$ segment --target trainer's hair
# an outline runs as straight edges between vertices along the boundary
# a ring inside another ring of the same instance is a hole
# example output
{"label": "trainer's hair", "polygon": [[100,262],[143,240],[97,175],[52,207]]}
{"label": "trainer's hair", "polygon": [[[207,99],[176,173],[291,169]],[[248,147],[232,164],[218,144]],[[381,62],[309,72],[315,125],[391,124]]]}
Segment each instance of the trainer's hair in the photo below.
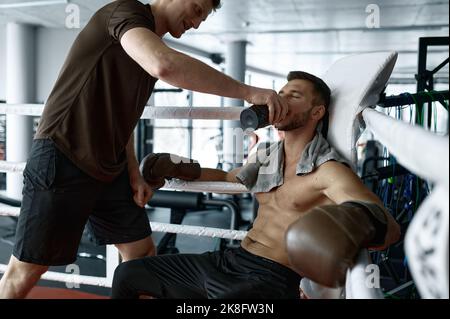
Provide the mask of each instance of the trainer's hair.
{"label": "trainer's hair", "polygon": [[315,106],[320,105],[324,105],[326,112],[322,120],[323,122],[322,135],[326,138],[328,133],[329,115],[329,106],[331,102],[331,91],[327,84],[321,79],[309,73],[301,71],[293,71],[288,74],[287,79],[288,81],[297,80],[304,80],[308,81],[313,84],[315,96],[313,103]]}
{"label": "trainer's hair", "polygon": [[212,0],[213,6],[214,11],[218,9],[220,9],[221,5],[221,0]]}

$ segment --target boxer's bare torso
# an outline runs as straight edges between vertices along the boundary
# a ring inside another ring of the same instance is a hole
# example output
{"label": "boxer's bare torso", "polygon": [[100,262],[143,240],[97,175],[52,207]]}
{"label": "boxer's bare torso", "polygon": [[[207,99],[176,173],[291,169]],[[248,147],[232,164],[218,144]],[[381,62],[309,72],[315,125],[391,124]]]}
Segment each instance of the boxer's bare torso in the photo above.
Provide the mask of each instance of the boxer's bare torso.
{"label": "boxer's bare torso", "polygon": [[[284,182],[282,186],[278,187],[267,193],[257,193],[256,197],[259,203],[259,207],[257,217],[254,222],[253,227],[242,242],[242,247],[253,254],[273,260],[286,266],[290,267],[285,246],[285,235],[287,228],[303,214],[314,207],[335,203],[324,194],[320,176],[324,167],[320,167],[313,172],[307,175],[301,176],[296,176],[296,162],[291,164],[287,164],[284,170]],[[335,162],[329,162],[323,165],[331,166],[336,165],[343,165]]]}
{"label": "boxer's bare torso", "polygon": [[[285,243],[285,235],[289,226],[310,210],[319,206],[332,205],[339,205],[347,201],[361,201],[374,203],[383,208],[383,204],[376,195],[369,190],[358,176],[348,167],[342,163],[334,161],[329,161],[316,168],[313,172],[302,176],[296,176],[296,168],[300,158],[294,154],[302,154],[301,148],[296,149],[291,146],[289,154],[285,154],[284,183],[280,186],[266,193],[255,193],[259,206],[257,217],[254,221],[253,226],[241,243],[241,246],[252,254],[266,258],[292,268],[289,262]],[[216,170],[203,169],[201,181],[216,181],[239,182],[236,177],[242,168],[238,168],[228,173]],[[385,244],[378,249],[384,249],[390,244],[398,240],[399,228],[391,214],[386,214],[388,221],[388,232]]]}

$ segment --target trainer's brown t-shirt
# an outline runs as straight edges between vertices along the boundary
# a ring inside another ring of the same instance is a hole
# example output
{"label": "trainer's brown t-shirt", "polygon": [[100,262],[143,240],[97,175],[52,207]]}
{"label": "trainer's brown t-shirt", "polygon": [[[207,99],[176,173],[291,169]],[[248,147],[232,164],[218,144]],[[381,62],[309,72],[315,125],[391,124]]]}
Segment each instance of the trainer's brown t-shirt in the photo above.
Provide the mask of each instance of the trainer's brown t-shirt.
{"label": "trainer's brown t-shirt", "polygon": [[71,49],[45,106],[35,139],[48,138],[52,139],[58,148],[81,169],[94,178],[107,182],[111,181],[120,174],[126,165],[126,145],[141,115],[157,81],[126,54],[119,41],[125,32],[133,28],[142,27],[155,31],[155,24],[150,5],[145,5],[136,0],[117,0],[100,9],[92,18],[76,39]]}

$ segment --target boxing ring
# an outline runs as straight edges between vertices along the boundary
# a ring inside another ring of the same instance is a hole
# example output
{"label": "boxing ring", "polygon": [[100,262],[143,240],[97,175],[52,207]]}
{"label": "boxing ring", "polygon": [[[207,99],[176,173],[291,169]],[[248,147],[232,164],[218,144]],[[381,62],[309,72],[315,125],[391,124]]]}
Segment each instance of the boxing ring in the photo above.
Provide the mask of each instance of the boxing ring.
{"label": "boxing ring", "polygon": [[[141,118],[142,119],[180,119],[215,120],[219,119],[226,120],[239,120],[242,108],[238,107],[229,107],[225,108],[211,107],[146,107]],[[111,288],[114,270],[119,263],[118,252],[114,246],[108,246],[107,253],[107,275],[105,278],[68,274],[53,272],[48,272],[42,276],[42,279],[54,281]],[[152,230],[156,232],[182,234],[196,236],[226,239],[233,240],[241,240],[246,236],[246,232],[241,231],[194,226],[168,224],[151,222]],[[204,192],[222,194],[239,194],[247,192],[245,186],[238,184],[222,182],[187,182],[179,180],[167,181],[163,189],[172,190],[194,192]],[[0,106],[0,114],[12,115],[33,116],[37,117],[41,115],[45,105],[37,104],[8,104],[2,103]],[[25,168],[26,163],[20,163],[0,161],[0,172],[5,173],[22,173]],[[21,209],[4,205],[0,205],[0,216],[18,217]],[[6,272],[6,265],[0,264],[0,273]]]}
{"label": "boxing ring", "polygon": [[[365,126],[374,133],[381,143],[397,156],[399,161],[422,177],[429,179],[436,183],[434,190],[420,208],[407,233],[406,252],[409,258],[414,279],[422,295],[426,298],[438,297],[448,298],[448,194],[449,190],[448,171],[448,137],[439,137],[420,128],[396,121],[384,114],[369,108],[376,105],[394,67],[397,57],[395,52],[385,52],[359,55],[338,61],[323,78],[332,88],[334,101],[330,114],[330,125],[329,136],[330,142],[343,155],[355,163],[356,157],[356,141],[361,133],[361,129]],[[384,298],[380,289],[366,286],[367,268],[371,263],[368,252],[364,249],[358,257],[356,265],[348,271],[344,292],[321,287],[322,297],[356,299],[371,298]],[[167,108],[147,107],[141,119],[206,119],[239,120],[241,108]],[[119,262],[117,249],[108,245],[107,252],[107,277],[95,277],[48,272],[41,279],[64,282],[107,287],[111,287],[113,272]],[[246,231],[240,231],[193,226],[165,224],[151,222],[153,231],[238,240],[242,240],[246,235]],[[242,184],[209,182],[188,182],[173,180],[165,184],[164,189],[192,192],[231,194],[247,193],[247,189]],[[43,105],[16,105],[0,104],[0,114],[11,114],[29,116],[40,116]],[[348,74],[349,68],[355,72],[361,72],[354,66],[369,61],[374,65],[351,81],[343,79],[342,74]],[[23,171],[26,163],[13,163],[0,161],[0,172],[19,173]],[[20,209],[1,205],[0,216],[19,216]],[[431,279],[422,275],[425,269],[432,269],[435,277]],[[430,256],[423,254],[430,249],[435,253]],[[7,265],[0,265],[0,272],[5,272]],[[420,142],[421,148],[414,147]],[[307,281],[302,284],[312,285]]]}

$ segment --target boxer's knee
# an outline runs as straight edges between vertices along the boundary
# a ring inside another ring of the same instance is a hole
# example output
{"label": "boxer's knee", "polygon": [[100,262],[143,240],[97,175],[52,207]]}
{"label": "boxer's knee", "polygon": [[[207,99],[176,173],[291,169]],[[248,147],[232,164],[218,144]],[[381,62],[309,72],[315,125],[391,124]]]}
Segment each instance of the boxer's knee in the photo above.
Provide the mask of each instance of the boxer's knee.
{"label": "boxer's knee", "polygon": [[114,273],[113,281],[112,286],[112,293],[111,297],[119,299],[132,299],[140,297],[137,289],[139,281],[139,275],[142,264],[139,260],[135,260],[122,263],[117,267]]}

